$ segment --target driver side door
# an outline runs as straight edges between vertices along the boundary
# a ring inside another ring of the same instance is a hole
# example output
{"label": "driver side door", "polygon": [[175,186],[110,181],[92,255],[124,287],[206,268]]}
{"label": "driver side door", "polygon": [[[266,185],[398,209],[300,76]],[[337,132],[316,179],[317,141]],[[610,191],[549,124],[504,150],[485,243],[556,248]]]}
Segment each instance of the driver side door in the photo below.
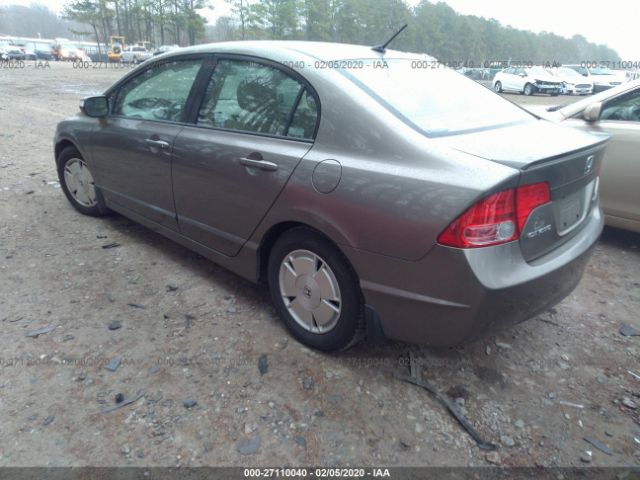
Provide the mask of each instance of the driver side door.
{"label": "driver side door", "polygon": [[171,162],[174,140],[183,127],[187,102],[204,58],[185,58],[153,64],[118,87],[109,97],[111,113],[101,120],[93,133],[92,156],[95,166],[96,183],[103,193],[108,204],[117,210],[140,215],[156,223],[178,231],[172,191],[171,172]]}

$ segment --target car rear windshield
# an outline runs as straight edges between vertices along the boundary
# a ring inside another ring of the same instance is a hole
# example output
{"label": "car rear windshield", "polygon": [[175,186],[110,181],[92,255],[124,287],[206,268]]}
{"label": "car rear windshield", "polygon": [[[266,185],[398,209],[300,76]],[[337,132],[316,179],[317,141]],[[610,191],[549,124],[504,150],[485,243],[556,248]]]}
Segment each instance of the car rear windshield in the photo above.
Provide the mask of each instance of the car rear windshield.
{"label": "car rear windshield", "polygon": [[496,94],[488,88],[448,68],[441,67],[433,68],[432,61],[404,59],[385,59],[383,64],[380,59],[362,59],[352,62],[345,62],[351,67],[342,69],[344,74],[396,115],[428,136],[440,136],[457,134],[486,129],[522,122],[536,121],[535,117]]}

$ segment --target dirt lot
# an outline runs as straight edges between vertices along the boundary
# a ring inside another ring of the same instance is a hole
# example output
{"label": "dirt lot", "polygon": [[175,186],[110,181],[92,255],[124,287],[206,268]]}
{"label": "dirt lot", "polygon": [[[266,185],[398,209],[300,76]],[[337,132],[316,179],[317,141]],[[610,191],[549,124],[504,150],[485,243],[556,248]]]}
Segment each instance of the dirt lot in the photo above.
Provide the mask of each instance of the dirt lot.
{"label": "dirt lot", "polygon": [[[556,308],[517,327],[464,348],[437,350],[394,344],[383,346],[361,345],[342,355],[321,355],[291,340],[271,308],[265,288],[250,284],[206,260],[118,215],[103,219],[84,217],[71,208],[58,186],[52,153],[52,138],[57,121],[76,111],[79,98],[102,90],[124,72],[118,69],[79,70],[66,63],[38,69],[30,62],[25,68],[0,70],[0,466],[156,465],[161,466],[238,465],[373,465],[396,466],[436,465],[573,466],[640,466],[640,337],[623,337],[617,330],[624,323],[640,328],[640,236],[607,229],[577,290]],[[456,400],[482,435],[499,446],[497,455],[481,451],[449,414],[427,392],[392,378],[410,349],[422,367],[422,375]],[[136,402],[105,414],[118,393]],[[588,443],[585,436],[611,448],[609,456]],[[265,354],[269,369],[262,375],[257,362]],[[113,358],[122,361],[115,372],[104,368]],[[53,329],[34,338],[26,335],[45,326]],[[557,103],[558,98],[533,97],[532,101]],[[118,330],[107,328],[115,319],[122,323]]]}

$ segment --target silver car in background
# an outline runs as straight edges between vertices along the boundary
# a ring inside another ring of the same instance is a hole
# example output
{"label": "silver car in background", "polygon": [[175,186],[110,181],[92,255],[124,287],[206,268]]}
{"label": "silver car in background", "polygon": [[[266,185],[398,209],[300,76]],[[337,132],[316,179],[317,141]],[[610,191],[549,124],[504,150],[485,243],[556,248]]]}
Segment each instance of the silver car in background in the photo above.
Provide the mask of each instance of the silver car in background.
{"label": "silver car in background", "polygon": [[392,339],[439,346],[461,344],[485,333],[530,318],[566,297],[576,286],[604,224],[598,202],[598,176],[607,138],[544,122],[482,86],[447,68],[432,68],[432,57],[360,46],[305,42],[236,42],[189,47],[154,58],[124,76],[101,96],[84,99],[80,113],[59,123],[55,136],[55,156],[62,188],[72,205],[82,213],[98,216],[114,210],[202,254],[251,281],[267,283],[275,307],[293,335],[308,346],[327,351],[346,348],[366,334],[382,333]]}

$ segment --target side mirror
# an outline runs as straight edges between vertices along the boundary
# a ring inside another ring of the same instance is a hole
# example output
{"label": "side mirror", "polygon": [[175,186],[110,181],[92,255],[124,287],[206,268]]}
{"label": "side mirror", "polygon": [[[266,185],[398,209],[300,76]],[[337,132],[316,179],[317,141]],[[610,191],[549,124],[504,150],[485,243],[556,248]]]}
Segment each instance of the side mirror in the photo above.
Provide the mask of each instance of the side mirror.
{"label": "side mirror", "polygon": [[602,108],[602,102],[596,102],[591,104],[586,107],[583,113],[583,119],[589,122],[595,122],[599,119]]}
{"label": "side mirror", "polygon": [[526,78],[526,73],[522,72],[518,74],[520,75],[519,76],[524,78],[525,76]]}
{"label": "side mirror", "polygon": [[96,118],[99,117],[105,117],[109,113],[109,109],[108,100],[105,96],[96,96],[92,97],[88,97],[82,100],[81,99],[80,107],[81,111],[88,116]]}

